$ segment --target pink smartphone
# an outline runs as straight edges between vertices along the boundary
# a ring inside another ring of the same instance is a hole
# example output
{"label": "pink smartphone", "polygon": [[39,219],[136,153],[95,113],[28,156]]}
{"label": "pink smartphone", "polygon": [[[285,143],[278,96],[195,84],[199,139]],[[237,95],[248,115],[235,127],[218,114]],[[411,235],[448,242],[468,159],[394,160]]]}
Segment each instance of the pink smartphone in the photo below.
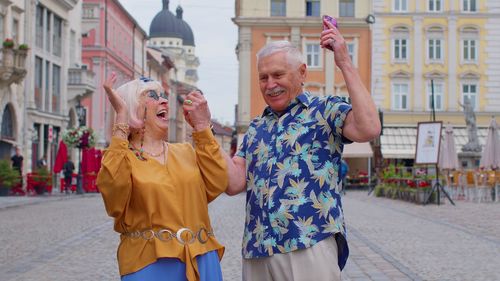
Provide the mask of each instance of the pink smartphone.
{"label": "pink smartphone", "polygon": [[[323,18],[325,20],[329,22],[337,28],[338,28],[337,21],[336,19],[328,15],[324,15]],[[328,29],[328,26],[327,26],[323,24],[323,29]]]}

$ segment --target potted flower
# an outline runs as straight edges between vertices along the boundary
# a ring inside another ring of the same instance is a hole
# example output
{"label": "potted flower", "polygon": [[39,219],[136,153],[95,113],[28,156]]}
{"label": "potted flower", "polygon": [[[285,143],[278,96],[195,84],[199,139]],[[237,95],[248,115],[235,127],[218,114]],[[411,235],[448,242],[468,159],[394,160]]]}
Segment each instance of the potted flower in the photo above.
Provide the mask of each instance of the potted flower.
{"label": "potted flower", "polygon": [[84,149],[94,147],[96,138],[94,131],[91,128],[84,126],[79,127],[67,130],[63,135],[62,138],[65,144],[70,147],[74,147]]}
{"label": "potted flower", "polygon": [[18,184],[20,180],[19,173],[18,171],[12,168],[8,160],[0,160],[0,196],[6,196],[14,185]]}
{"label": "potted flower", "polygon": [[29,46],[26,44],[20,44],[18,47],[19,50],[23,50],[25,51],[29,50]]}
{"label": "potted flower", "polygon": [[2,51],[3,55],[3,65],[9,67],[15,66],[14,65],[14,42],[12,39],[8,38],[6,38],[3,42],[3,47]]}
{"label": "potted flower", "polygon": [[18,47],[17,51],[16,49],[16,67],[23,68],[25,67],[25,63],[27,55],[29,48],[27,44],[20,44]]}
{"label": "potted flower", "polygon": [[13,48],[15,44],[13,40],[10,38],[6,38],[3,42],[3,47],[6,48],[11,49]]}
{"label": "potted flower", "polygon": [[47,168],[43,167],[41,167],[36,170],[33,174],[34,188],[37,194],[44,194],[46,191],[51,182],[51,176]]}

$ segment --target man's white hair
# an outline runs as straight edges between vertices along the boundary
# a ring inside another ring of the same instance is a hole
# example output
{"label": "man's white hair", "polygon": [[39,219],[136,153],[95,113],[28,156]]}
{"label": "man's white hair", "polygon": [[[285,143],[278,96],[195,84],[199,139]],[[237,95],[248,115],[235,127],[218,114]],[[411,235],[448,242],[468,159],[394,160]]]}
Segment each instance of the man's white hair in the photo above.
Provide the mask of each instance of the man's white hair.
{"label": "man's white hair", "polygon": [[259,50],[256,55],[257,59],[257,66],[259,63],[260,59],[274,54],[280,52],[285,52],[287,59],[289,65],[296,67],[304,63],[304,59],[302,54],[298,48],[288,41],[282,40],[284,41],[274,41],[269,43]]}

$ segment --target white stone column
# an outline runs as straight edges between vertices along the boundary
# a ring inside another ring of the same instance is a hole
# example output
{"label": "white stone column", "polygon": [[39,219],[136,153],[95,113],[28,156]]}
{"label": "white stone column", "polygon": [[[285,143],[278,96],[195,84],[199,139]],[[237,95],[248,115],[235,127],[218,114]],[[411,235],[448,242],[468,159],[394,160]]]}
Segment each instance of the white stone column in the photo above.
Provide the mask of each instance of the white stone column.
{"label": "white stone column", "polygon": [[245,134],[251,119],[250,113],[251,101],[251,68],[252,70],[251,61],[251,49],[252,45],[251,40],[251,27],[240,27],[239,34],[238,52],[239,68],[238,104],[237,129],[238,134]]}
{"label": "white stone column", "polygon": [[[413,107],[410,107],[410,110],[415,111],[421,111],[425,108],[423,107],[425,97],[426,87],[424,87],[423,72],[422,74],[423,64],[425,62],[424,55],[424,39],[422,32],[422,22],[423,18],[420,16],[415,16],[413,19],[414,24],[413,25],[414,30],[413,43],[414,48],[413,49],[414,54],[413,59],[414,59],[413,92]],[[409,50],[408,55],[411,50]]]}
{"label": "white stone column", "polygon": [[[290,41],[291,43],[299,48],[301,48],[302,44],[301,40],[300,27],[295,26],[291,28],[291,37]],[[303,49],[302,51],[304,51]]]}
{"label": "white stone column", "polygon": [[448,87],[447,91],[448,95],[448,106],[447,111],[458,111],[458,101],[457,76],[458,59],[457,48],[457,20],[456,16],[450,16],[448,19],[448,68],[449,73],[448,78]]}

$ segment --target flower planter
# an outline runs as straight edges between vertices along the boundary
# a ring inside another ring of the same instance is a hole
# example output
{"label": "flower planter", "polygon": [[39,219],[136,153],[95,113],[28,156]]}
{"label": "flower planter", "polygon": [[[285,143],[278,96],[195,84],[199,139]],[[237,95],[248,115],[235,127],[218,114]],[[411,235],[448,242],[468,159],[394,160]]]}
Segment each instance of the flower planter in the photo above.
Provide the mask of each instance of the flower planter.
{"label": "flower planter", "polygon": [[9,194],[10,188],[8,187],[2,187],[4,186],[0,187],[0,196],[8,196]]}
{"label": "flower planter", "polygon": [[16,67],[21,68],[25,68],[25,64],[28,50],[17,50],[16,55]]}
{"label": "flower planter", "polygon": [[8,67],[13,67],[14,65],[14,57],[15,53],[14,49],[10,48],[3,48],[2,51],[2,55],[3,66]]}

